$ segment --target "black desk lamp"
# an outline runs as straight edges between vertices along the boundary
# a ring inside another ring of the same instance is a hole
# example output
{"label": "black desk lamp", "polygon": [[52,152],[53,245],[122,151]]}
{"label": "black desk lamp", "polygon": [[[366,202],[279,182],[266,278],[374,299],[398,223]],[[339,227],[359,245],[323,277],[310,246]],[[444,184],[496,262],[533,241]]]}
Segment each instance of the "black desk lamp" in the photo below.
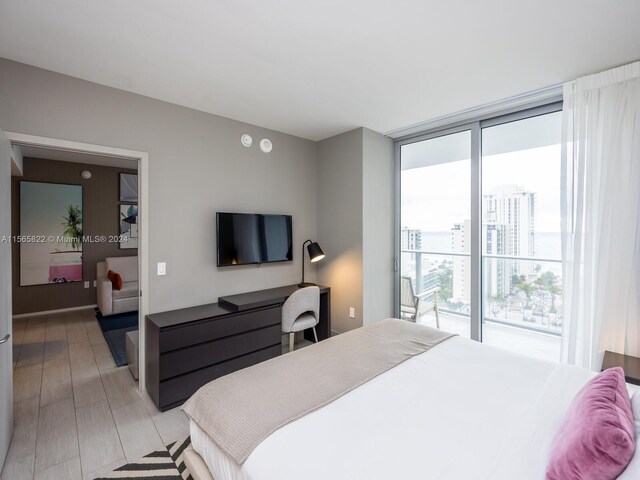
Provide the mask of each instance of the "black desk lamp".
{"label": "black desk lamp", "polygon": [[309,239],[303,243],[302,248],[302,282],[297,286],[302,287],[314,286],[317,284],[304,281],[304,271],[305,263],[304,246],[308,244],[307,248],[311,262],[314,263],[323,259],[326,256],[318,244],[318,243],[312,241]]}

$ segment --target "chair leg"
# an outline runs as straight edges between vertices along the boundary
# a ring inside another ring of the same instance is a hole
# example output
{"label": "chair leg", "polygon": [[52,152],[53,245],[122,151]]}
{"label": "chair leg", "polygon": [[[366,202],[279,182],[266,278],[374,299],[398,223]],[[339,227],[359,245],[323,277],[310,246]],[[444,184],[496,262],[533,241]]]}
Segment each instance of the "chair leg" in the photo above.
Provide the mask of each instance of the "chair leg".
{"label": "chair leg", "polygon": [[315,340],[315,343],[318,343],[318,339],[315,326],[313,328],[313,332]]}
{"label": "chair leg", "polygon": [[292,352],[294,349],[294,347],[295,333],[291,332],[290,334],[289,332],[289,352]]}

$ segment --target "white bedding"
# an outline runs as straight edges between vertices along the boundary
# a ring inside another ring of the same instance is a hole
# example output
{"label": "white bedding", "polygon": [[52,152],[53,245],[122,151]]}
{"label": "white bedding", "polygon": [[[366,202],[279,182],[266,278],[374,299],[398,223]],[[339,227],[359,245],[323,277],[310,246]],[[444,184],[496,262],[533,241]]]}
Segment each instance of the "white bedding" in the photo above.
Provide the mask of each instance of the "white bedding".
{"label": "white bedding", "polygon": [[[326,406],[276,431],[255,449],[243,465],[235,464],[191,421],[191,437],[194,449],[202,456],[216,480],[340,480],[417,479],[424,480],[543,479],[552,440],[567,407],[579,389],[594,374],[580,368],[535,360],[461,338],[455,337],[403,363]],[[308,381],[314,381],[312,371]]]}

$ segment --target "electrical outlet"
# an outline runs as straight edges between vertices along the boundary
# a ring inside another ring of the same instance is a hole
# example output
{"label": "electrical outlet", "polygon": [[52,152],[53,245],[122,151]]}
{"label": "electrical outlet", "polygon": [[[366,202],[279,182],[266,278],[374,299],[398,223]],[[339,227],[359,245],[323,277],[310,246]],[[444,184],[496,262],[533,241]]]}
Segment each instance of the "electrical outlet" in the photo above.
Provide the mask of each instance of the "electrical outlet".
{"label": "electrical outlet", "polygon": [[354,307],[350,307],[349,310],[349,317],[351,318],[355,318],[355,309]]}
{"label": "electrical outlet", "polygon": [[85,289],[89,288],[90,284],[90,282],[89,281],[85,281],[84,283],[84,287]]}

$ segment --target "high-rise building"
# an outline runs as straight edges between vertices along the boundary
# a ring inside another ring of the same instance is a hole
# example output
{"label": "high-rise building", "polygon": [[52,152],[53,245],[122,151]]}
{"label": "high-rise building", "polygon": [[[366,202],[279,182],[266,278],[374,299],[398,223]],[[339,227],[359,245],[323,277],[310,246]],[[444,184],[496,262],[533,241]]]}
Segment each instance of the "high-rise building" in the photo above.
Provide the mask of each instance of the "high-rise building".
{"label": "high-rise building", "polygon": [[[452,300],[455,302],[470,303],[470,256],[453,256],[453,293]],[[455,224],[451,230],[452,252],[469,254],[471,240],[470,235],[471,231],[470,224],[470,220],[465,220],[463,223]]]}
{"label": "high-rise building", "polygon": [[421,250],[422,244],[422,234],[421,230],[415,229],[411,229],[407,227],[403,227],[401,231],[401,250]]}
{"label": "high-rise building", "polygon": [[433,261],[428,261],[426,265],[423,261],[422,266],[422,292],[428,291],[434,288],[439,286],[440,282],[440,272],[438,268],[439,264]]}
{"label": "high-rise building", "polygon": [[526,191],[523,187],[515,185],[505,185],[494,188],[492,192],[483,196],[483,225],[502,225],[508,228],[507,242],[501,246],[504,250],[501,254],[516,256],[534,256],[535,247],[534,242],[535,234],[535,192]]}
{"label": "high-rise building", "polygon": [[[484,253],[490,255],[497,255],[533,257],[535,253],[535,209],[536,194],[518,185],[505,185],[494,188],[492,192],[483,196],[482,215],[483,222],[482,229],[484,244]],[[509,294],[511,289],[511,279],[513,275],[528,275],[534,272],[534,262],[528,261],[506,260],[491,259],[482,266],[486,269],[486,287],[491,296],[501,296]]]}
{"label": "high-rise building", "polygon": [[[427,291],[439,285],[439,272],[438,267],[439,263],[426,256],[415,257],[421,254],[415,253],[402,253],[402,270],[403,274],[415,275],[414,286],[416,293]],[[421,251],[422,247],[422,231],[417,229],[411,229],[405,226],[401,231],[401,251]]]}
{"label": "high-rise building", "polygon": [[[494,188],[492,192],[483,196],[482,215],[482,235],[484,255],[496,255],[533,257],[535,253],[535,208],[536,194],[517,185],[505,185]],[[513,275],[529,275],[533,273],[535,266],[534,262],[505,259],[489,259],[482,265],[485,272],[485,288],[491,296],[505,296],[511,293],[511,280]],[[457,302],[470,303],[470,287],[469,282],[470,256],[453,256],[453,300]],[[458,253],[470,253],[470,220],[466,220],[462,223],[455,224],[451,230],[452,251]]]}
{"label": "high-rise building", "polygon": [[[510,287],[511,266],[512,262],[509,260],[489,259],[483,263],[483,270],[485,278],[485,288],[491,296],[495,297],[508,295]],[[510,234],[508,225],[497,224],[493,223],[484,223],[482,229],[484,248],[484,253],[490,255],[497,255],[504,254],[506,245]]]}
{"label": "high-rise building", "polygon": [[422,291],[422,284],[420,279],[418,278],[422,273],[423,266],[421,261],[423,257],[417,257],[421,254],[415,253],[407,253],[407,251],[420,251],[422,247],[422,234],[421,230],[404,227],[401,230],[401,271],[405,274],[414,278],[414,287],[418,293]]}

